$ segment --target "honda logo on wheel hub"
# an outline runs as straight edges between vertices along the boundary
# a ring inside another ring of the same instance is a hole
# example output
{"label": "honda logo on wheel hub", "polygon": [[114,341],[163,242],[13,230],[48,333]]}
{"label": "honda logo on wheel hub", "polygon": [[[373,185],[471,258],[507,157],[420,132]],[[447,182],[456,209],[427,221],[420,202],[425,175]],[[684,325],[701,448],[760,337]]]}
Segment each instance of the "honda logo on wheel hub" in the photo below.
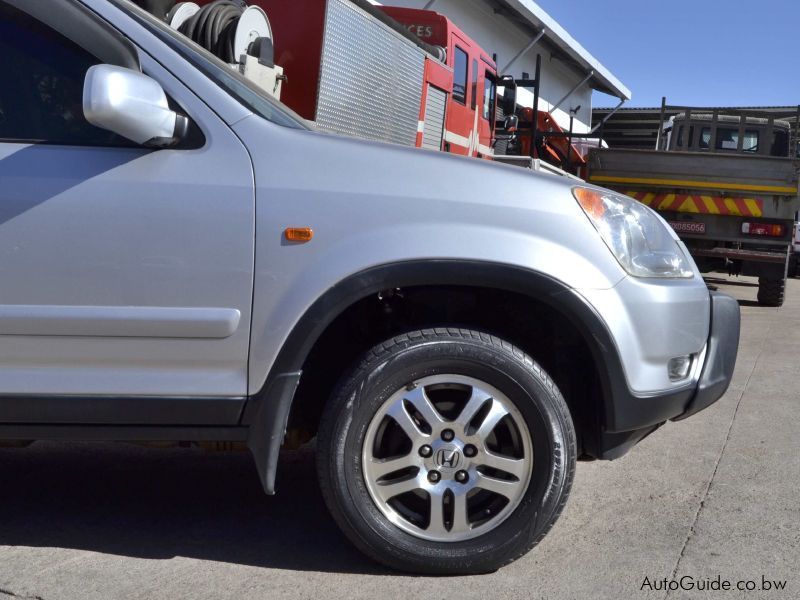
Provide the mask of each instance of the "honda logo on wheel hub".
{"label": "honda logo on wheel hub", "polygon": [[435,461],[438,467],[442,469],[456,469],[460,467],[462,460],[462,456],[461,452],[458,448],[446,446],[446,447],[439,448],[435,454]]}

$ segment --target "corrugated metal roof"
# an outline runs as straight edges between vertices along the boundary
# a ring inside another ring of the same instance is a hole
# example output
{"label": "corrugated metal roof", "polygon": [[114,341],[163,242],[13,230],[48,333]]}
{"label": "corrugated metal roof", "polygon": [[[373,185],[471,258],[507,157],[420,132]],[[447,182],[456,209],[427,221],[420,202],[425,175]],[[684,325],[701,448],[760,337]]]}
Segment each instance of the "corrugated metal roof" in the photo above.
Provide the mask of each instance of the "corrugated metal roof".
{"label": "corrugated metal roof", "polygon": [[563,52],[587,71],[595,71],[591,82],[594,87],[626,100],[631,100],[631,91],[564,29],[545,11],[532,0],[497,0],[498,4],[508,6],[520,14],[537,30],[546,29],[545,37]]}

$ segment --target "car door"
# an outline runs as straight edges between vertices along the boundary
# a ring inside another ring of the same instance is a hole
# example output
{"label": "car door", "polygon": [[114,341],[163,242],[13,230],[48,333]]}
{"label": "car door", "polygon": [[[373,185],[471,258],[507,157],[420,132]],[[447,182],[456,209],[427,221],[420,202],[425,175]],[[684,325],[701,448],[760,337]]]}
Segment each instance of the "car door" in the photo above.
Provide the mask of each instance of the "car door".
{"label": "car door", "polygon": [[[193,135],[180,147],[157,150],[140,147],[86,122],[81,111],[83,78],[89,66],[108,61],[96,55],[123,56],[131,44],[120,36],[114,49],[109,27],[75,2],[58,2],[60,14],[46,22],[20,2],[0,0],[0,195],[0,422],[235,424],[247,391],[247,367],[253,275],[254,201],[252,166],[246,148],[214,112],[148,55],[134,48],[144,72],[161,84],[176,108],[192,119]],[[86,39],[98,48],[86,48]]]}

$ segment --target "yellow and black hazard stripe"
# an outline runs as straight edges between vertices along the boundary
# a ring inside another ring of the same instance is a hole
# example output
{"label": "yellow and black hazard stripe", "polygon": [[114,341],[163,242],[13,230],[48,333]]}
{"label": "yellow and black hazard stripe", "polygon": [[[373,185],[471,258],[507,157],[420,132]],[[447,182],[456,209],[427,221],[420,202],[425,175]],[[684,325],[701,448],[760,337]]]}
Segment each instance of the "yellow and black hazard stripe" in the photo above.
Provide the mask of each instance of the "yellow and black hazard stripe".
{"label": "yellow and black hazard stripe", "polygon": [[662,193],[631,191],[624,192],[631,197],[654,209],[661,211],[670,211],[690,213],[758,217],[763,216],[763,201],[759,199],[737,197]]}

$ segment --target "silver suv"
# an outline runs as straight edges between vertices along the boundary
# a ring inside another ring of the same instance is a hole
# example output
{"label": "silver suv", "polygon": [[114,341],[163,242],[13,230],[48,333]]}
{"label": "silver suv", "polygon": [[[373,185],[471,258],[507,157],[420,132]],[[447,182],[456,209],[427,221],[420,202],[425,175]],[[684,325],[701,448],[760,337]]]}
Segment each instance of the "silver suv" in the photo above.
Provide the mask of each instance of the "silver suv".
{"label": "silver suv", "polygon": [[566,502],[578,458],[616,459],[666,421],[687,417],[719,399],[729,384],[737,352],[740,313],[734,299],[708,290],[686,250],[663,220],[643,205],[603,189],[509,167],[437,153],[319,134],[216,59],[126,0],[0,1],[0,379],[0,439],[247,441],[266,492],[274,494],[279,451],[287,430],[315,437],[320,485],[331,512],[347,536],[364,552],[391,567],[425,573],[473,573],[493,570],[523,555],[549,531]]}

